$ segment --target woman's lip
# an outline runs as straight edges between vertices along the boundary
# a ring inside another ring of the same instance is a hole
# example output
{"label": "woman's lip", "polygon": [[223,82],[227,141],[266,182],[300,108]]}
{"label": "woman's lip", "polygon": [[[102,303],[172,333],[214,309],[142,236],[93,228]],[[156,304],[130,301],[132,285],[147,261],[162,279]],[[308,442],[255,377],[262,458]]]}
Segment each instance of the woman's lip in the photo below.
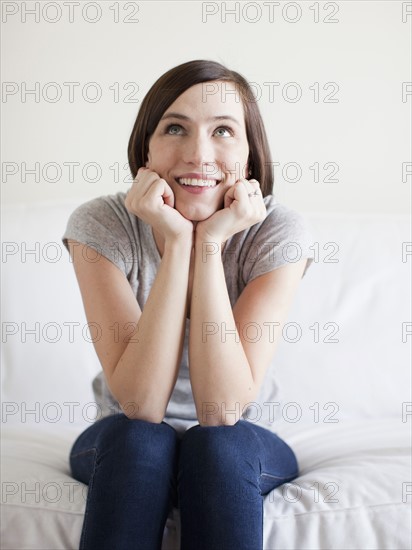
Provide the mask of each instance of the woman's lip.
{"label": "woman's lip", "polygon": [[212,180],[217,181],[221,181],[221,179],[215,177],[211,174],[193,173],[186,173],[179,176],[176,176],[176,179],[186,178],[191,179]]}
{"label": "woman's lip", "polygon": [[211,190],[215,188],[217,186],[212,187],[204,186],[192,186],[179,184],[181,188],[190,193],[196,194],[200,194]]}

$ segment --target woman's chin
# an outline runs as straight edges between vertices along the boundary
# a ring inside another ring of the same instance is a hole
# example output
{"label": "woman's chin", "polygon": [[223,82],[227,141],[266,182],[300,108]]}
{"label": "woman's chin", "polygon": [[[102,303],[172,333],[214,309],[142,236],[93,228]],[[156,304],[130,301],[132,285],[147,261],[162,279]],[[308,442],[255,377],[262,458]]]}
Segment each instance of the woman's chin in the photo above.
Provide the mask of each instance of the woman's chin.
{"label": "woman's chin", "polygon": [[177,204],[176,208],[182,216],[189,220],[198,222],[203,221],[207,219],[214,214],[218,210],[208,207],[205,205],[193,207],[186,205],[181,205]]}

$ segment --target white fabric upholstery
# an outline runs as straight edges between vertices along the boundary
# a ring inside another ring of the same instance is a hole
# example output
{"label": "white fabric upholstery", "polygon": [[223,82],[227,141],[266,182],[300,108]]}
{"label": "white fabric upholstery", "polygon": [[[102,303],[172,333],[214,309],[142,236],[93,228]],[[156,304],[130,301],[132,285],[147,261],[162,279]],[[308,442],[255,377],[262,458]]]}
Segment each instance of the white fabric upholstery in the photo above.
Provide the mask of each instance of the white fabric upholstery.
{"label": "white fabric upholstery", "polygon": [[[264,550],[359,549],[411,549],[411,512],[412,490],[410,444],[412,413],[410,390],[410,305],[409,284],[411,256],[402,257],[402,244],[411,240],[406,216],[333,215],[306,214],[313,227],[319,258],[302,281],[288,320],[289,326],[277,350],[273,370],[265,379],[261,395],[274,412],[274,423],[269,426],[294,448],[300,467],[300,478],[271,492],[265,499]],[[70,477],[68,454],[76,435],[91,423],[96,412],[90,382],[100,367],[89,336],[80,295],[68,255],[60,241],[69,213],[84,199],[7,207],[3,210],[2,256],[2,506],[1,537],[3,549],[77,549],[88,488]],[[179,549],[179,511],[173,510],[166,525],[162,550]],[[273,394],[271,381],[275,376],[282,394]]]}

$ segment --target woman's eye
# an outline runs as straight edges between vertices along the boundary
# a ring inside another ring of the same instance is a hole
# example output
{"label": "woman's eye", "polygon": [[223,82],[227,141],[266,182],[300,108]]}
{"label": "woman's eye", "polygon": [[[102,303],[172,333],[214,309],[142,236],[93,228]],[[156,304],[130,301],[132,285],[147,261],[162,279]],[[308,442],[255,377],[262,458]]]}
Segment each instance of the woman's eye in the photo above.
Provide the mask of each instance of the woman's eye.
{"label": "woman's eye", "polygon": [[174,135],[178,133],[179,133],[182,128],[181,126],[176,124],[173,124],[166,127],[166,133]]}
{"label": "woman's eye", "polygon": [[[184,128],[179,124],[171,124],[166,127],[165,132],[166,134],[173,135],[180,135],[184,130]],[[229,137],[233,134],[232,130],[228,127],[220,127],[215,130],[215,135],[218,135],[218,137]]]}
{"label": "woman's eye", "polygon": [[[216,130],[216,134],[218,132],[223,132],[219,134],[222,137],[227,137],[231,135],[232,135],[231,129],[227,127],[220,127]],[[223,134],[226,133],[226,135]]]}

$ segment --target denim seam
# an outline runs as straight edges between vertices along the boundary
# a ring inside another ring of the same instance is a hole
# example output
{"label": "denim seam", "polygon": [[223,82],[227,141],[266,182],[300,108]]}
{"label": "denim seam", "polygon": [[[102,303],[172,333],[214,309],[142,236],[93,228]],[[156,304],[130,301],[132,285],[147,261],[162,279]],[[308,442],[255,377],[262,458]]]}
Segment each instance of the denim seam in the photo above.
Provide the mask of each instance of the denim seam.
{"label": "denim seam", "polygon": [[[266,477],[278,480],[283,480],[283,482],[286,482],[295,478],[299,475],[298,471],[290,475],[286,476],[278,476],[270,474],[263,472],[261,467],[261,472],[259,477],[257,481],[258,481],[259,491],[262,496],[262,490],[260,486],[261,484],[262,477]],[[257,433],[253,430],[252,431],[252,432],[262,448],[263,444],[260,438]],[[262,467],[261,462],[259,458],[259,462]]]}
{"label": "denim seam", "polygon": [[[258,454],[258,459],[260,467],[260,473],[256,480],[257,485],[259,493],[260,496],[263,497],[262,492],[261,485],[262,465],[261,460],[259,455]],[[260,438],[252,428],[251,431],[261,450],[263,448],[263,444]],[[248,421],[244,420],[245,423]],[[248,425],[247,424],[243,424],[246,425]],[[263,503],[263,498],[262,501]]]}
{"label": "denim seam", "polygon": [[275,479],[286,479],[284,480],[291,479],[297,477],[298,473],[299,472],[295,472],[294,474],[279,476],[274,475],[262,472],[261,474],[261,478],[263,476]]}
{"label": "denim seam", "polygon": [[75,458],[80,456],[96,451],[97,453],[97,448],[93,447],[93,448],[83,451],[81,451],[77,453],[71,455],[71,458]]}

